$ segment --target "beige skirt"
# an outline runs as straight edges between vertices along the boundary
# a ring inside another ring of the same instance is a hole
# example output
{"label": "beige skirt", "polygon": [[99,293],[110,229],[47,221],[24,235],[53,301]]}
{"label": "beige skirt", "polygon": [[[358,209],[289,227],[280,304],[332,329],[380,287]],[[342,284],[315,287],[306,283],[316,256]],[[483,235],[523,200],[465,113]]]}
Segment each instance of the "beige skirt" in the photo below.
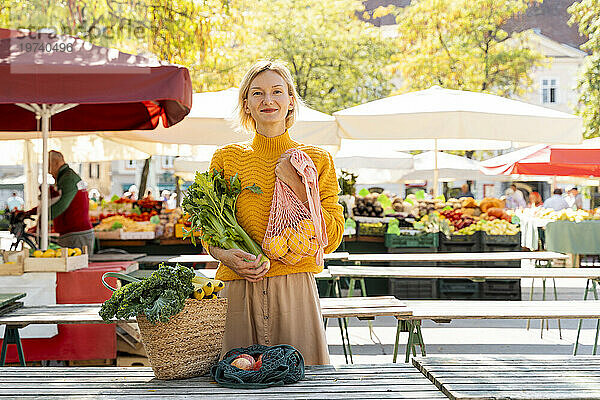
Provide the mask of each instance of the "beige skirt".
{"label": "beige skirt", "polygon": [[222,292],[228,299],[228,311],[223,344],[223,354],[233,348],[249,346],[253,344],[268,345],[289,344],[299,350],[303,356],[306,365],[321,365],[330,363],[315,277],[309,272],[304,272],[266,278],[256,283],[251,283],[245,280],[228,281]]}

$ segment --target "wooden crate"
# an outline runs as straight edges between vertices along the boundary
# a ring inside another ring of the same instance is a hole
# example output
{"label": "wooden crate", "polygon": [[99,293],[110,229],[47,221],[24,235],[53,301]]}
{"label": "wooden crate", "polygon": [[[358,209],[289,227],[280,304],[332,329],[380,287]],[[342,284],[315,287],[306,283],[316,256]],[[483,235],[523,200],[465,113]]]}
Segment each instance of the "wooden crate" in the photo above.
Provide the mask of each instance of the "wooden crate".
{"label": "wooden crate", "polygon": [[2,258],[0,260],[0,276],[11,276],[22,275],[24,272],[24,250],[20,251],[1,251]]}
{"label": "wooden crate", "polygon": [[115,359],[92,359],[88,360],[71,360],[67,361],[67,365],[70,366],[78,367],[97,366],[114,366],[115,364]]}
{"label": "wooden crate", "polygon": [[24,272],[67,272],[88,267],[88,250],[86,245],[82,251],[82,255],[78,256],[72,256],[68,257],[64,248],[62,251],[62,257],[58,258],[45,258],[25,257],[24,268]]}
{"label": "wooden crate", "polygon": [[125,356],[130,355],[143,356],[145,357],[148,356],[142,343],[137,343],[135,346],[129,343],[120,337],[117,337],[117,352],[121,355]]}
{"label": "wooden crate", "polygon": [[147,357],[141,356],[123,356],[117,355],[117,367],[136,367],[143,366],[147,367],[151,366],[151,365]]}

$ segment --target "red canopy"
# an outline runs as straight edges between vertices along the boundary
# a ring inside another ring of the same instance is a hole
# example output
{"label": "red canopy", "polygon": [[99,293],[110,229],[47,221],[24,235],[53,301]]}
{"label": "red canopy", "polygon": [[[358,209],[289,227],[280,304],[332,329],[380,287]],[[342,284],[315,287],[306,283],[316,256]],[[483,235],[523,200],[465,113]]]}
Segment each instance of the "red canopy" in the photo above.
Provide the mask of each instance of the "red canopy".
{"label": "red canopy", "polygon": [[485,161],[480,164],[483,172],[490,175],[510,175],[515,174],[526,175],[571,176],[587,177],[592,176],[600,177],[600,139],[591,139],[585,141],[580,145],[569,146],[565,145],[556,145],[552,146],[542,145],[532,146],[499,156]]}
{"label": "red canopy", "polygon": [[[93,45],[75,37],[36,32],[25,34],[12,30],[0,29],[0,131],[38,131],[34,113],[17,106],[15,103],[51,104],[74,103],[79,105],[52,116],[52,131],[85,131],[154,129],[162,116],[164,126],[168,127],[182,120],[190,112],[192,100],[192,86],[188,70],[181,66],[161,63],[145,57],[128,54],[116,50]],[[28,138],[16,133],[0,135],[2,139]]]}

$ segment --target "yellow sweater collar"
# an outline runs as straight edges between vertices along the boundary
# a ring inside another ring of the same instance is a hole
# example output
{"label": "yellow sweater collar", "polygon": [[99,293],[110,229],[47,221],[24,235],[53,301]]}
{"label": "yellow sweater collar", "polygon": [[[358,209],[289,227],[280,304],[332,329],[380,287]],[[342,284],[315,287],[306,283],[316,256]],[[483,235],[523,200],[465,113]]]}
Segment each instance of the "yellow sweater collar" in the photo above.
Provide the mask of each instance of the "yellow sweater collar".
{"label": "yellow sweater collar", "polygon": [[287,130],[284,133],[278,136],[270,138],[256,132],[251,145],[255,152],[268,157],[279,157],[284,152],[290,148],[297,146],[297,143],[291,139]]}

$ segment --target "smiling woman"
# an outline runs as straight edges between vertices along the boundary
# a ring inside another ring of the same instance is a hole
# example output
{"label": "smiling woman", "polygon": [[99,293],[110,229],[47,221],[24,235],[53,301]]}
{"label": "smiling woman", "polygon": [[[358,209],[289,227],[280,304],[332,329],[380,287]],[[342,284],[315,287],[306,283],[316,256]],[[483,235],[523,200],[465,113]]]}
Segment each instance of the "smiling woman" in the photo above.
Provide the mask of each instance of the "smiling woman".
{"label": "smiling woman", "polygon": [[[260,61],[253,65],[242,80],[239,91],[238,122],[241,129],[255,135],[250,142],[227,145],[214,153],[210,169],[224,170],[226,179],[237,174],[243,187],[255,184],[262,188],[262,193],[242,192],[237,199],[236,217],[239,224],[257,243],[262,244],[267,227],[276,177],[292,189],[302,202],[307,202],[307,194],[303,182],[285,153],[287,149],[296,148],[305,152],[313,160],[318,172],[321,207],[329,244],[324,249],[326,253],[334,251],[341,241],[344,227],[343,210],[338,203],[338,185],[331,154],[317,147],[301,144],[290,138],[288,130],[295,122],[296,112],[301,102],[296,92],[289,70],[280,62]],[[293,266],[274,259],[267,265],[251,254],[237,249],[227,250],[208,245],[209,253],[221,262],[216,277],[228,282],[222,293],[228,298],[228,314],[223,350],[257,344],[268,345],[289,344],[295,347],[303,354],[306,364],[329,364],[329,358],[319,303],[318,293],[313,275],[322,271],[323,265],[318,265],[314,256],[304,257]]]}

